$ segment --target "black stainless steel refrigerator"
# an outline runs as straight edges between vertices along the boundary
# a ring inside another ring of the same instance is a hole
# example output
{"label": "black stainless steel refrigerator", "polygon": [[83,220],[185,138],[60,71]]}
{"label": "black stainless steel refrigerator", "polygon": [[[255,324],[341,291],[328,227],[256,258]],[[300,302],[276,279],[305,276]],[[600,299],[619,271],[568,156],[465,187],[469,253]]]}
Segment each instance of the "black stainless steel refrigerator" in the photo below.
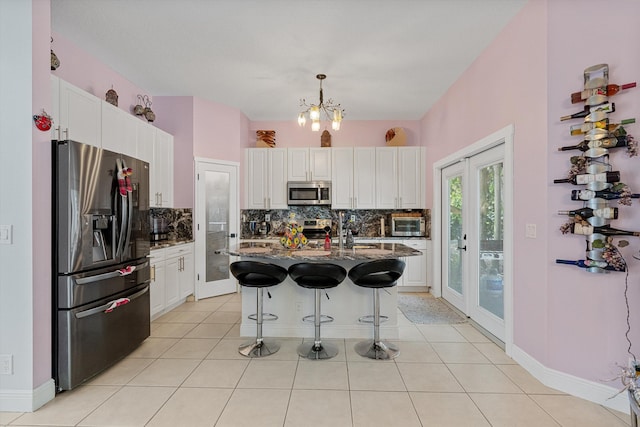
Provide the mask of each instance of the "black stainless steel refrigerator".
{"label": "black stainless steel refrigerator", "polygon": [[53,141],[53,213],[54,219],[53,250],[53,375],[58,391],[71,389],[99,373],[134,350],[150,333],[150,313],[149,290],[150,281],[149,254],[149,165],[143,161],[75,141]]}

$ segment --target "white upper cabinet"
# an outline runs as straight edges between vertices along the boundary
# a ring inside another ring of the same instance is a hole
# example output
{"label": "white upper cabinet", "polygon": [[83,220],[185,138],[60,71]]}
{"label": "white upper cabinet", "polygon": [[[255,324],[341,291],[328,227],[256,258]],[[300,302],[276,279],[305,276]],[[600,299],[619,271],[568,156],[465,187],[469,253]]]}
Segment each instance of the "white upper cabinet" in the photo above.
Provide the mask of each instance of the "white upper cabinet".
{"label": "white upper cabinet", "polygon": [[150,165],[150,207],[162,207],[169,208],[173,207],[173,144],[174,146],[173,136],[159,129],[155,128],[155,136],[154,143],[153,160]]}
{"label": "white upper cabinet", "polygon": [[418,209],[424,207],[423,187],[424,189],[423,150],[419,147],[376,147],[376,204],[378,209]]}
{"label": "white upper cabinet", "polygon": [[135,117],[121,109],[105,101],[101,101],[102,113],[102,148],[133,157],[137,156],[136,142],[137,138],[137,127],[139,120]]}
{"label": "white upper cabinet", "polygon": [[136,119],[136,153],[135,157],[144,161],[151,165],[153,161],[155,135],[156,129],[142,120]]}
{"label": "white upper cabinet", "polygon": [[353,153],[353,184],[354,208],[359,209],[372,209],[376,208],[376,181],[374,176],[372,176],[375,170],[375,166],[376,152],[374,147],[355,147]]}
{"label": "white upper cabinet", "polygon": [[245,203],[246,209],[287,209],[287,191],[286,187],[287,179],[287,148],[254,148],[245,150]]}
{"label": "white upper cabinet", "polygon": [[325,147],[323,148],[288,148],[288,181],[312,181],[331,180],[331,147]]}
{"label": "white upper cabinet", "polygon": [[59,90],[58,95],[59,102],[58,107],[58,115],[59,137],[55,139],[64,140],[68,139],[96,146],[101,148],[101,100],[95,96],[80,89],[61,79],[58,79],[58,86]]}
{"label": "white upper cabinet", "polygon": [[341,147],[332,149],[332,209],[375,209],[375,148],[371,147]]}

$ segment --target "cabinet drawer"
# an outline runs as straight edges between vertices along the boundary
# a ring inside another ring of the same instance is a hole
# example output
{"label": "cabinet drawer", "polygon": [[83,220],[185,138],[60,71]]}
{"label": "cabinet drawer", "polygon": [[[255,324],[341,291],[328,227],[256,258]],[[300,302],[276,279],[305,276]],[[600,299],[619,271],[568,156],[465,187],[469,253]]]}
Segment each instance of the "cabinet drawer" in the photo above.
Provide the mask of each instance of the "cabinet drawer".
{"label": "cabinet drawer", "polygon": [[169,259],[170,258],[182,256],[192,253],[192,245],[190,244],[183,244],[185,245],[181,245],[173,247],[165,248],[165,258]]}

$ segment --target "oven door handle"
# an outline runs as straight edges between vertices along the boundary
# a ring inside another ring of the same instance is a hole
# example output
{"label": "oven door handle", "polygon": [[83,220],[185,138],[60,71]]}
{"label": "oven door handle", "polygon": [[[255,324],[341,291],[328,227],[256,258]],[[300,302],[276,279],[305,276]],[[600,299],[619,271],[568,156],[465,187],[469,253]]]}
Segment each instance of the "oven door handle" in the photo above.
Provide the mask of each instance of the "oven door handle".
{"label": "oven door handle", "polygon": [[150,263],[147,261],[145,261],[140,264],[133,266],[128,266],[123,269],[120,269],[109,272],[87,277],[76,279],[76,284],[80,285],[84,285],[111,278],[125,276],[131,274],[134,270],[146,267]]}
{"label": "oven door handle", "polygon": [[[78,319],[84,318],[96,314],[101,313],[110,313],[116,308],[120,306],[125,305],[143,295],[149,290],[149,286],[146,286],[145,288],[125,298],[121,298],[114,300],[110,301],[107,303],[97,307],[79,312],[74,315]],[[150,283],[150,281],[148,280],[143,283]]]}

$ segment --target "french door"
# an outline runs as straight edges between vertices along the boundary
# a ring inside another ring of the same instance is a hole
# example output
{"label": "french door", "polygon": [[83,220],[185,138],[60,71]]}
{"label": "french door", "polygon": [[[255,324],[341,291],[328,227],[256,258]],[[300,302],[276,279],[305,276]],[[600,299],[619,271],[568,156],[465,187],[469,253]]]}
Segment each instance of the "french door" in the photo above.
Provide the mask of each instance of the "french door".
{"label": "french door", "polygon": [[196,240],[195,250],[196,262],[196,277],[195,296],[196,300],[236,292],[237,287],[235,278],[230,274],[229,268],[232,258],[224,253],[223,249],[236,244],[239,236],[239,206],[238,195],[239,191],[238,174],[239,167],[237,163],[217,161],[196,160],[196,197],[195,220],[196,228],[195,232]]}
{"label": "french door", "polygon": [[483,145],[476,145],[459,155],[447,159],[441,167],[435,166],[440,174],[440,187],[438,193],[440,198],[439,225],[440,253],[442,262],[440,266],[441,296],[505,344],[509,344],[511,340],[511,266],[512,262],[510,258],[512,213],[511,208],[511,133],[508,145],[499,137],[495,140],[483,141]]}

